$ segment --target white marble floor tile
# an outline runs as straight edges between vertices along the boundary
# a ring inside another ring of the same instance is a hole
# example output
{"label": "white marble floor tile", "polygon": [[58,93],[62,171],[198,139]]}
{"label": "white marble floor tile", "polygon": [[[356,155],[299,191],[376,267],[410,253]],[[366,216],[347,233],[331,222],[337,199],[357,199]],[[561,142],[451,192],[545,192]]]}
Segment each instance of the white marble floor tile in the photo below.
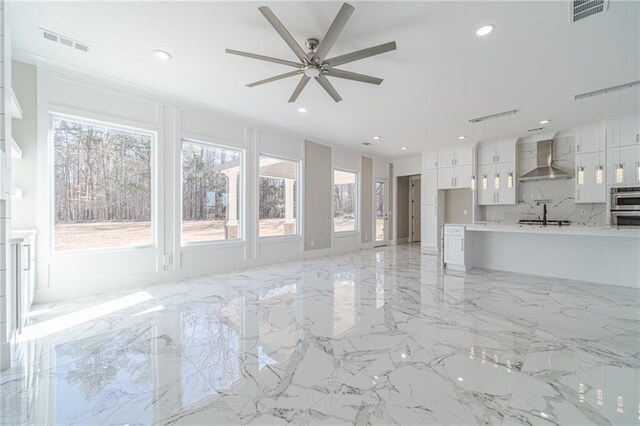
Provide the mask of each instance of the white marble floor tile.
{"label": "white marble floor tile", "polygon": [[302,262],[289,263],[96,296],[35,307],[21,343],[14,349],[16,366],[0,374],[0,424],[138,425],[153,424],[538,424],[640,424],[640,290],[606,287],[585,283],[482,270],[459,274],[442,272],[434,256],[421,256],[419,246],[409,245],[363,251]]}

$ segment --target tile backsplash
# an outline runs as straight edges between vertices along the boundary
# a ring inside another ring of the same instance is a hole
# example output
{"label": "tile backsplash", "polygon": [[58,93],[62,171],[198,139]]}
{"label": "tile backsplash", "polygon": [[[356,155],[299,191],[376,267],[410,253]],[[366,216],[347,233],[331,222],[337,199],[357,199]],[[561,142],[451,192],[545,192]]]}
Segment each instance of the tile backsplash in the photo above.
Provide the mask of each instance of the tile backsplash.
{"label": "tile backsplash", "polygon": [[[515,222],[521,219],[535,219],[542,215],[542,205],[538,205],[534,200],[548,199],[548,219],[570,220],[575,223],[584,224],[605,224],[607,219],[607,208],[605,203],[599,204],[575,204],[574,191],[575,178],[570,179],[538,181],[532,182],[518,182],[518,204],[507,206],[483,206],[479,208],[479,220],[486,221]],[[573,136],[555,138],[553,145],[553,157],[555,165],[575,177],[575,145]],[[519,177],[536,167],[536,142],[517,143],[517,173]]]}

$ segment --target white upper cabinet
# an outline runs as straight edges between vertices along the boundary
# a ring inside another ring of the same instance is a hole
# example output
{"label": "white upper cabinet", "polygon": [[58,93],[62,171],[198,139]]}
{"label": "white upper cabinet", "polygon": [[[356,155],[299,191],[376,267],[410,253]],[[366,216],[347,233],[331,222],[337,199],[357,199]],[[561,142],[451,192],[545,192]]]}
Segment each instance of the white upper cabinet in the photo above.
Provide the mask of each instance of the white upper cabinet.
{"label": "white upper cabinet", "polygon": [[495,144],[489,143],[482,143],[478,148],[478,156],[477,161],[478,165],[484,165],[493,164],[495,159]]}
{"label": "white upper cabinet", "polygon": [[450,189],[455,187],[455,167],[443,167],[438,169],[438,189]]}
{"label": "white upper cabinet", "polygon": [[[575,200],[576,203],[606,203],[606,176],[604,176],[604,152],[591,152],[589,153],[581,153],[576,155]],[[598,179],[598,169],[599,165],[603,167],[601,179]]]}
{"label": "white upper cabinet", "polygon": [[423,161],[422,168],[423,170],[427,170],[434,169],[438,167],[438,153],[436,152],[429,152],[427,153],[423,153],[422,156]]}
{"label": "white upper cabinet", "polygon": [[463,166],[455,167],[454,175],[454,180],[455,188],[471,188],[472,170],[471,164]]}
{"label": "white upper cabinet", "polygon": [[477,163],[480,165],[486,165],[504,163],[515,162],[516,148],[516,139],[496,142],[481,143],[478,149],[478,159]]}
{"label": "white upper cabinet", "polygon": [[636,121],[628,120],[621,123],[610,123],[607,127],[606,136],[607,142],[607,146],[610,147],[627,146],[640,145],[640,122]]}
{"label": "white upper cabinet", "polygon": [[438,167],[447,167],[454,166],[455,164],[455,151],[453,150],[446,150],[444,151],[439,151],[438,154]]}
{"label": "white upper cabinet", "polygon": [[603,151],[605,148],[605,137],[603,137],[597,129],[591,129],[583,132],[579,131],[575,138],[576,148],[576,154],[596,152]]}
{"label": "white upper cabinet", "polygon": [[505,142],[501,142],[497,143],[495,147],[496,147],[495,152],[496,158],[495,162],[500,163],[515,162],[515,143],[508,141]]}
{"label": "white upper cabinet", "polygon": [[470,147],[461,148],[454,150],[454,156],[455,166],[462,166],[471,165],[473,161],[473,147],[469,146]]}

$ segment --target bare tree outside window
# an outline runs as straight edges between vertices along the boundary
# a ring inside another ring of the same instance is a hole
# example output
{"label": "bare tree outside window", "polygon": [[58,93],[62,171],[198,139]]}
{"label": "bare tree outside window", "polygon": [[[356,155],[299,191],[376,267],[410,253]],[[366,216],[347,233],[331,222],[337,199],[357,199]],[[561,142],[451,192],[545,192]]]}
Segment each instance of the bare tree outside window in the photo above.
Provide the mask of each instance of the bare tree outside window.
{"label": "bare tree outside window", "polygon": [[54,251],[101,249],[151,245],[153,241],[151,218],[152,212],[152,180],[151,147],[153,138],[150,134],[56,117],[53,121],[54,165]]}
{"label": "bare tree outside window", "polygon": [[357,231],[356,211],[357,207],[357,173],[338,170],[334,170],[334,232]]}
{"label": "bare tree outside window", "polygon": [[259,237],[272,236],[297,235],[297,198],[298,162],[260,155],[259,168]]}
{"label": "bare tree outside window", "polygon": [[182,155],[182,243],[187,243],[234,239],[240,238],[240,207],[241,151],[192,142],[183,142]]}

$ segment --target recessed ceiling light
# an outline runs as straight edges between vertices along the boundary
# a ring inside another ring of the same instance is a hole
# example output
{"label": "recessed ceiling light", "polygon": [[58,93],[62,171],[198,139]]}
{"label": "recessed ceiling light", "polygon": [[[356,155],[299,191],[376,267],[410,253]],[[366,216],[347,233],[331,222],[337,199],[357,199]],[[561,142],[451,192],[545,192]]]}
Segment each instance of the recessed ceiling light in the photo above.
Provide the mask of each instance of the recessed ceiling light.
{"label": "recessed ceiling light", "polygon": [[307,111],[307,109],[303,107],[302,107],[298,109],[298,112],[302,113],[306,113]]}
{"label": "recessed ceiling light", "polygon": [[161,50],[154,50],[153,52],[156,57],[158,59],[166,61],[171,59],[172,57],[172,55],[165,51]]}
{"label": "recessed ceiling light", "polygon": [[405,147],[400,148],[403,150],[407,150],[409,148],[405,146]]}
{"label": "recessed ceiling light", "polygon": [[490,33],[494,30],[495,26],[492,24],[481,27],[477,30],[476,34],[479,36],[484,36]]}
{"label": "recessed ceiling light", "polygon": [[543,124],[547,124],[552,120],[550,119],[545,119],[543,120],[542,120],[538,123]]}
{"label": "recessed ceiling light", "polygon": [[462,140],[466,139],[466,136],[465,135],[461,135],[457,138],[460,140]]}
{"label": "recessed ceiling light", "polygon": [[463,382],[464,380],[464,378],[462,377],[458,377],[458,381]]}
{"label": "recessed ceiling light", "polygon": [[380,140],[380,136],[375,136],[374,135],[373,140]]}

